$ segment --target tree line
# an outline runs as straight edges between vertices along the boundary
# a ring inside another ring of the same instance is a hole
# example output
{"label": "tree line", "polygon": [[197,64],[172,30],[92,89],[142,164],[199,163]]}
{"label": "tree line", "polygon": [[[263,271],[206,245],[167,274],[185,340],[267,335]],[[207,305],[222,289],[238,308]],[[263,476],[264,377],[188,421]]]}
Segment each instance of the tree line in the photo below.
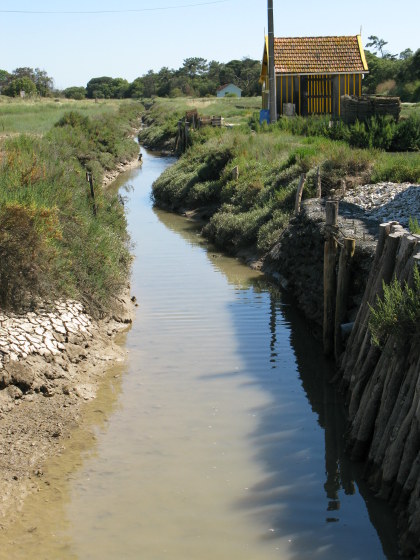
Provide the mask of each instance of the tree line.
{"label": "tree line", "polygon": [[221,63],[198,57],[184,59],[183,65],[179,69],[175,70],[164,67],[157,72],[150,70],[142,76],[137,78],[131,83],[123,78],[114,78],[106,76],[92,78],[85,87],[74,86],[67,88],[60,92],[53,89],[53,80],[47,76],[45,71],[28,68],[18,68],[10,74],[4,70],[0,70],[0,92],[5,95],[18,96],[22,90],[28,95],[38,94],[44,96],[61,94],[68,98],[78,99],[91,98],[146,98],[154,96],[169,97],[190,96],[194,97],[215,96],[219,87],[231,82],[242,89],[242,95],[247,96],[261,95],[261,88],[259,81],[261,66],[260,61],[247,58],[240,60],[233,60],[227,63]]}
{"label": "tree line", "polygon": [[[242,96],[253,96],[262,94],[259,80],[262,62],[248,58],[221,63],[198,57],[184,59],[182,66],[176,70],[165,67],[156,72],[152,70],[130,82],[123,78],[114,78],[106,76],[92,78],[85,87],[73,86],[60,91],[54,89],[53,80],[44,70],[28,68],[17,68],[11,73],[0,69],[0,93],[11,96],[18,96],[22,90],[27,95],[37,94],[41,96],[61,95],[72,99],[97,98],[149,98],[153,96],[166,97],[175,97],[186,96],[197,97],[214,96],[222,85],[232,83],[242,89]],[[406,49],[398,55],[391,54],[385,48],[387,42],[375,36],[370,36],[366,47],[370,49],[365,51],[369,70],[363,82],[363,92],[369,94],[397,95],[405,102],[420,102],[420,48],[414,53],[410,49]]]}

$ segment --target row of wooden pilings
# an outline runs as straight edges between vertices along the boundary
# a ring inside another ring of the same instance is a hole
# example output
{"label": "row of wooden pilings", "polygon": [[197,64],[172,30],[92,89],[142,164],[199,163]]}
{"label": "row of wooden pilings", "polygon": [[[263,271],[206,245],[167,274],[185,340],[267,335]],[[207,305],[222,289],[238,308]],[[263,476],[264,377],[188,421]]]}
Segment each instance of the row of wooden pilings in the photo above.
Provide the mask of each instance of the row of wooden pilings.
{"label": "row of wooden pilings", "polygon": [[[324,352],[326,356],[334,355],[337,361],[343,350],[342,325],[346,315],[351,273],[351,264],[354,256],[356,243],[354,238],[345,238],[339,239],[338,219],[339,199],[332,199],[325,202],[326,219],[324,253],[324,307],[323,330],[323,342]],[[306,175],[302,173],[298,184],[295,202],[295,214],[299,214],[304,185],[306,180]],[[318,166],[316,178],[316,198],[321,198],[321,183],[320,170]],[[339,245],[341,247],[337,273],[336,264]],[[342,191],[345,192],[345,185],[342,184]]]}
{"label": "row of wooden pilings", "polygon": [[[354,258],[356,242],[354,238],[345,238],[339,239],[338,216],[339,200],[327,200],[325,204],[326,218],[324,252],[324,306],[323,329],[323,342],[324,354],[328,356],[333,355],[337,361],[343,350],[342,325],[346,315],[348,295],[350,284],[352,259]],[[337,271],[336,264],[339,245],[341,247]]]}

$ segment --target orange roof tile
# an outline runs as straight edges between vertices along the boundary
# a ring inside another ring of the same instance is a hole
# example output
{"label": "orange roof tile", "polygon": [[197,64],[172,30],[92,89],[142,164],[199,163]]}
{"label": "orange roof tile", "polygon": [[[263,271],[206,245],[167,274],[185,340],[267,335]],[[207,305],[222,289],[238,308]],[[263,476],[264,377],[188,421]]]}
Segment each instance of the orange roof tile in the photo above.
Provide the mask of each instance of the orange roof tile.
{"label": "orange roof tile", "polygon": [[276,73],[291,74],[295,73],[304,74],[317,73],[321,74],[342,72],[355,73],[367,73],[367,66],[364,59],[363,49],[357,36],[333,36],[329,37],[274,38],[274,58]]}

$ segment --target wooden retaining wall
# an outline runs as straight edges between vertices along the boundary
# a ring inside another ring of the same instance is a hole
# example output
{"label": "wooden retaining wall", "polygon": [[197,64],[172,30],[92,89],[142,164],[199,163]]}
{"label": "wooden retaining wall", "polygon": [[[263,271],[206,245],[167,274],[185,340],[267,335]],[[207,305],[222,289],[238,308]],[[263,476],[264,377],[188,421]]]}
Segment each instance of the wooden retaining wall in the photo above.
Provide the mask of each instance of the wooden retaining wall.
{"label": "wooden retaining wall", "polygon": [[371,487],[383,498],[389,501],[399,511],[402,534],[401,544],[403,553],[411,557],[420,552],[420,341],[412,337],[403,340],[395,335],[390,335],[381,349],[373,345],[368,325],[370,312],[369,305],[374,306],[377,296],[383,295],[383,281],[388,284],[394,277],[402,283],[412,284],[414,267],[420,267],[420,236],[412,235],[395,222],[380,224],[380,232],[375,256],[363,299],[342,359],[338,378],[340,387],[348,395],[348,411],[350,423],[348,433],[348,449],[353,459],[365,462],[365,474]]}

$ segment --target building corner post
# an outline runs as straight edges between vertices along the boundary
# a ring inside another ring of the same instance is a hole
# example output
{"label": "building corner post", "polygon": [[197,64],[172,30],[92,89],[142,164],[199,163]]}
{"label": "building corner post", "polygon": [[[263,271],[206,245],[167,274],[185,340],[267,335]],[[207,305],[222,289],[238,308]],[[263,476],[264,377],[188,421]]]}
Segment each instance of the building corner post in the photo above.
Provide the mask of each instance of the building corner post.
{"label": "building corner post", "polygon": [[274,28],[273,5],[273,0],[268,0],[268,41],[269,83],[269,101],[270,123],[275,123],[277,120],[276,85],[274,57]]}

